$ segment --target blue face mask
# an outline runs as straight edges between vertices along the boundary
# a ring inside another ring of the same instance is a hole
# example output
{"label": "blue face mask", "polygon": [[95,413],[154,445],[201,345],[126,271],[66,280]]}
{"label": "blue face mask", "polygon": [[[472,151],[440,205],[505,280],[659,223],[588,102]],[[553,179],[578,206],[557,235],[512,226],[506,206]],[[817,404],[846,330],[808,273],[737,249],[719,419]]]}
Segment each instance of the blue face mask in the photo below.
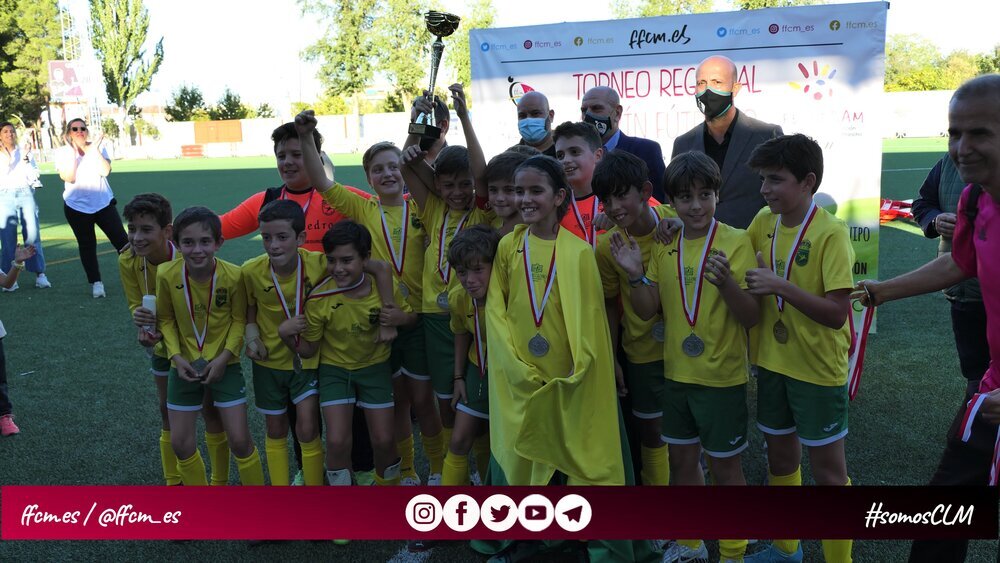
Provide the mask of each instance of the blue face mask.
{"label": "blue face mask", "polygon": [[526,118],[518,121],[518,127],[520,135],[525,142],[532,145],[537,144],[544,140],[548,134],[546,124],[547,118]]}

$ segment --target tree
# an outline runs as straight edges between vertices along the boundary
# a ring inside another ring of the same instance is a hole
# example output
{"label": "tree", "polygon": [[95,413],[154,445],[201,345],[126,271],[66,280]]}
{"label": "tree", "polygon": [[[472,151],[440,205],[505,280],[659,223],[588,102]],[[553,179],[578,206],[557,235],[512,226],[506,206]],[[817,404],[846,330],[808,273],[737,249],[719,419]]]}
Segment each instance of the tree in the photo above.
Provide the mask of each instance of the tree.
{"label": "tree", "polygon": [[163,109],[171,121],[191,121],[199,110],[205,111],[206,109],[202,92],[197,86],[193,86],[181,85],[178,89],[173,92],[171,102]]}
{"label": "tree", "polygon": [[245,119],[253,116],[253,109],[242,103],[240,96],[232,91],[227,87],[216,105],[208,109],[208,114],[211,120],[226,120]]}
{"label": "tree", "polygon": [[7,116],[17,116],[29,123],[38,124],[42,111],[48,104],[48,62],[62,57],[62,39],[57,0],[0,0],[0,114]]}
{"label": "tree", "polygon": [[276,117],[275,113],[273,109],[270,105],[266,103],[261,103],[254,111],[254,117],[261,118],[272,118]]}
{"label": "tree", "polygon": [[885,91],[917,91],[941,89],[943,81],[941,66],[943,58],[937,47],[930,41],[918,35],[892,35],[886,45]]}
{"label": "tree", "polygon": [[[467,14],[462,20],[459,29],[450,41],[446,40],[445,61],[455,72],[456,82],[462,83],[466,88],[467,99],[470,94],[471,72],[469,36],[472,30],[489,28],[493,25],[495,14],[491,0],[474,0]],[[471,98],[468,103],[471,107]]]}
{"label": "tree", "polygon": [[826,3],[825,0],[731,0],[734,7],[743,10],[754,10],[766,8],[788,7],[795,6],[801,6],[822,4]]}
{"label": "tree", "polygon": [[304,14],[313,14],[335,32],[330,36],[325,36],[305,49],[304,55],[307,60],[321,62],[318,77],[324,88],[333,93],[351,95],[363,91],[373,75],[372,64],[373,19],[375,6],[378,0],[335,0],[331,2],[320,0],[298,0]]}
{"label": "tree", "polygon": [[979,56],[970,53],[964,50],[956,50],[944,58],[943,65],[941,72],[942,79],[939,85],[940,89],[956,89],[963,83],[979,74]]}
{"label": "tree", "polygon": [[431,35],[426,29],[424,14],[428,9],[426,0],[382,0],[374,28],[376,38],[374,43],[376,64],[379,70],[395,88],[388,100],[400,100],[390,106],[383,102],[383,108],[387,111],[402,111],[409,107],[411,100],[427,87],[422,84],[429,70],[429,46],[433,39]]}
{"label": "tree", "polygon": [[93,46],[101,63],[103,77],[109,101],[123,110],[122,124],[124,129],[125,115],[134,104],[135,99],[150,88],[151,82],[163,59],[162,36],[156,44],[152,58],[147,62],[144,48],[147,38],[149,17],[142,0],[90,0],[91,32]]}
{"label": "tree", "polygon": [[613,15],[617,18],[648,17],[666,15],[702,13],[712,12],[713,0],[642,0],[637,4],[629,0],[614,0],[612,4]]}
{"label": "tree", "polygon": [[1000,44],[994,46],[992,52],[982,54],[977,57],[977,65],[980,74],[1000,73]]}

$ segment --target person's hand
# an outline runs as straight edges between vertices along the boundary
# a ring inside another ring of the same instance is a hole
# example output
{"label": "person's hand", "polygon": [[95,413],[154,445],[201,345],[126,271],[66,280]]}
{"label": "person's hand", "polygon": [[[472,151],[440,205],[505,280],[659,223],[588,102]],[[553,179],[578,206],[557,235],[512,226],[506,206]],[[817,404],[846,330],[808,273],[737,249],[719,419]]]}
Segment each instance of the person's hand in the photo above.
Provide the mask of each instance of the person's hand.
{"label": "person's hand", "polygon": [[138,330],[138,343],[144,347],[149,348],[154,346],[162,340],[162,334],[158,331],[148,331],[144,328],[140,327]]}
{"label": "person's hand", "polygon": [[453,396],[451,402],[451,406],[454,412],[455,411],[458,403],[468,403],[467,398],[466,383],[464,379],[455,377],[453,385]]}
{"label": "person's hand", "polygon": [[704,275],[707,280],[717,287],[721,287],[730,277],[731,273],[730,265],[724,252],[720,250],[708,257]]}
{"label": "person's hand", "polygon": [[179,377],[185,381],[190,382],[200,382],[200,375],[194,370],[189,362],[178,353],[171,358],[175,365]]}
{"label": "person's hand", "polygon": [[402,150],[401,161],[405,166],[410,166],[419,165],[424,159],[427,153],[418,146],[420,145],[413,145],[406,147]]}
{"label": "person's hand", "polygon": [[784,280],[776,275],[765,263],[761,252],[757,251],[756,256],[758,267],[747,271],[746,276],[746,280],[749,292],[754,295],[777,295],[782,288]]}
{"label": "person's hand", "polygon": [[956,213],[941,213],[935,217],[933,223],[936,231],[944,238],[953,238],[957,219]]}
{"label": "person's hand", "polygon": [[220,380],[224,375],[227,365],[227,361],[221,356],[217,356],[216,358],[209,362],[205,370],[201,375],[200,380],[203,385],[209,385],[214,382]]}
{"label": "person's hand", "polygon": [[415,98],[411,110],[411,122],[415,122],[418,117],[422,114],[427,115],[432,115],[434,110],[434,105],[433,100],[427,90],[423,90],[423,95]]}
{"label": "person's hand", "polygon": [[247,339],[245,352],[248,358],[260,362],[267,361],[269,356],[266,346],[259,337]]}
{"label": "person's hand", "polygon": [[619,397],[624,397],[628,395],[628,390],[626,385],[622,367],[616,359],[614,363],[616,385],[617,391]]}
{"label": "person's hand", "polygon": [[385,326],[398,327],[405,323],[407,319],[407,313],[397,306],[393,304],[384,304],[380,313],[380,325]]}
{"label": "person's hand", "polygon": [[612,234],[610,241],[610,248],[612,255],[618,264],[628,275],[630,279],[636,279],[641,278],[644,274],[644,269],[642,261],[642,252],[639,246],[633,238],[629,236],[627,242],[620,232],[616,232]]}
{"label": "person's hand", "polygon": [[93,140],[90,144],[85,146],[84,152],[89,153],[100,154],[100,146],[104,140],[104,135],[103,131],[98,130]]}
{"label": "person's hand", "polygon": [[862,280],[857,282],[853,290],[850,295],[850,299],[859,301],[865,307],[877,307],[880,303],[876,295],[876,291],[881,282],[873,280]]}
{"label": "person's hand", "polygon": [[980,408],[980,412],[985,420],[991,424],[995,425],[1000,423],[1000,389],[996,389],[988,393]]}
{"label": "person's hand", "polygon": [[305,315],[300,314],[287,319],[280,324],[278,328],[279,337],[288,338],[300,335],[302,333],[306,330],[307,324]]}
{"label": "person's hand", "polygon": [[683,226],[683,222],[679,218],[671,217],[663,218],[658,224],[654,232],[654,239],[662,244],[671,244]]}
{"label": "person's hand", "polygon": [[17,262],[23,262],[28,259],[29,259],[35,255],[37,251],[36,247],[33,245],[22,246],[21,244],[17,244],[14,254],[14,260]]}
{"label": "person's hand", "polygon": [[457,115],[461,119],[468,117],[468,109],[463,85],[460,83],[455,83],[448,88],[452,95],[453,106]]}
{"label": "person's hand", "polygon": [[136,308],[135,312],[133,314],[133,320],[135,325],[140,327],[155,326],[156,322],[156,317],[151,310],[140,306]]}
{"label": "person's hand", "polygon": [[606,213],[602,212],[598,212],[593,218],[592,222],[596,230],[601,231],[607,231],[615,226],[614,222],[608,217]]}
{"label": "person's hand", "polygon": [[390,344],[397,336],[398,332],[396,328],[397,327],[380,325],[376,334],[375,342],[378,344]]}
{"label": "person's hand", "polygon": [[300,138],[307,138],[311,136],[316,128],[318,123],[313,110],[307,109],[300,112],[295,118],[294,122],[296,131]]}

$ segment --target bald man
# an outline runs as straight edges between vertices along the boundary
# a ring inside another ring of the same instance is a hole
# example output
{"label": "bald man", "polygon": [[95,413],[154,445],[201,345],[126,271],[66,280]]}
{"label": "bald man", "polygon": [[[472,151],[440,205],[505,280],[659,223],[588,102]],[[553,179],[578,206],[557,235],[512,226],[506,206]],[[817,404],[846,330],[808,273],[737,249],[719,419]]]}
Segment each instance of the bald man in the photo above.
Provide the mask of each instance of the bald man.
{"label": "bald man", "polygon": [[752,151],[760,144],[783,133],[780,126],[760,121],[740,112],[733,103],[741,85],[737,80],[737,67],[733,61],[723,56],[710,56],[700,63],[696,71],[697,88],[696,101],[705,118],[703,122],[675,139],[672,156],[691,151],[704,152],[714,159],[722,173],[722,183],[715,215],[716,219],[731,226],[746,229],[756,214],[766,203],[760,193],[761,182],[758,174],[749,168],[747,161]]}
{"label": "bald man", "polygon": [[649,172],[649,179],[653,186],[653,197],[660,201],[666,201],[663,189],[662,182],[665,166],[661,146],[657,142],[647,139],[627,136],[620,129],[620,122],[623,112],[618,93],[614,89],[604,86],[598,86],[587,91],[581,101],[581,120],[593,124],[601,135],[605,152],[613,150],[622,150],[638,157],[646,162]]}
{"label": "bald man", "polygon": [[555,158],[555,148],[552,131],[552,125],[554,117],[554,110],[550,109],[549,102],[545,95],[536,91],[529,91],[523,95],[517,103],[518,128],[521,139],[519,144],[532,147],[544,154]]}

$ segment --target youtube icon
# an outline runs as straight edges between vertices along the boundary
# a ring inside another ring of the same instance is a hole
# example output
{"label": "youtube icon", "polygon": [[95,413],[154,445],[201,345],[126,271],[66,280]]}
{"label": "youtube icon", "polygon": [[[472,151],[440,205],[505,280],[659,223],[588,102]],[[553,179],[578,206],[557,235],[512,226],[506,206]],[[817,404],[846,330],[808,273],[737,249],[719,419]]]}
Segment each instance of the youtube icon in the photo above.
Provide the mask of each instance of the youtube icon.
{"label": "youtube icon", "polygon": [[519,504],[519,511],[518,520],[521,526],[527,530],[533,532],[539,532],[548,528],[554,520],[553,507],[552,501],[543,495],[537,494],[532,494],[525,497]]}
{"label": "youtube icon", "polygon": [[527,520],[544,520],[548,514],[548,509],[544,506],[536,505],[524,506],[524,518]]}

